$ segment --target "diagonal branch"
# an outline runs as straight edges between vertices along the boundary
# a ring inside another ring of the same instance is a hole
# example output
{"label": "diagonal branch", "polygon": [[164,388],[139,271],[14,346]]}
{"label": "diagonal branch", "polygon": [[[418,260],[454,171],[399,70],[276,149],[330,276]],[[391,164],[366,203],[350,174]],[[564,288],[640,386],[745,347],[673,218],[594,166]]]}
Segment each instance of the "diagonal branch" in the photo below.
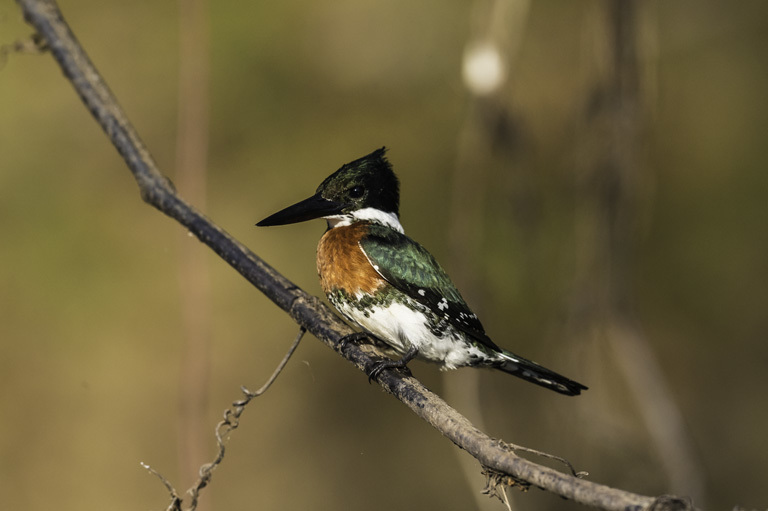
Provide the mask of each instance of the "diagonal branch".
{"label": "diagonal branch", "polygon": [[[76,39],[53,0],[17,0],[27,21],[45,41],[64,74],[125,161],[137,182],[143,200],[177,221],[215,252],[298,323],[324,343],[362,370],[370,370],[377,360],[374,348],[351,343],[340,347],[339,340],[353,331],[317,298],[300,289],[180,197],[169,180],[161,174],[154,161],[107,86]],[[580,503],[606,510],[677,509],[691,509],[691,504],[685,499],[667,496],[657,498],[640,495],[577,478],[519,457],[512,446],[489,437],[417,380],[400,372],[384,371],[377,379],[379,384],[454,443],[477,459],[485,468],[495,474],[506,474],[510,480],[535,486]]]}

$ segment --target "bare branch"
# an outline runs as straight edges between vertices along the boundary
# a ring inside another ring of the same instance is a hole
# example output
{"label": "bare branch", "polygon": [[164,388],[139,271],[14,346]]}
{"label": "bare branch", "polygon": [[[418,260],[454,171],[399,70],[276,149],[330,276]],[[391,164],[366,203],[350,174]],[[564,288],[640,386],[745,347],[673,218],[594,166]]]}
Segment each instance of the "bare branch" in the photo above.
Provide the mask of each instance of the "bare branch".
{"label": "bare branch", "polygon": [[[339,340],[353,331],[317,299],[296,286],[180,197],[168,179],[161,174],[154,161],[105,83],[72,33],[54,0],[17,0],[27,20],[46,41],[52,54],[84,103],[126,162],[138,185],[143,200],[177,221],[207,245],[304,328],[362,370],[370,370],[378,359],[374,348],[350,343],[340,347]],[[472,455],[484,466],[515,481],[532,485],[580,503],[608,510],[673,509],[691,509],[691,503],[677,497],[666,497],[662,500],[629,492],[584,480],[532,462],[516,455],[513,448],[501,441],[493,439],[473,426],[469,421],[414,378],[401,372],[385,370],[376,378],[379,384],[454,443]]]}

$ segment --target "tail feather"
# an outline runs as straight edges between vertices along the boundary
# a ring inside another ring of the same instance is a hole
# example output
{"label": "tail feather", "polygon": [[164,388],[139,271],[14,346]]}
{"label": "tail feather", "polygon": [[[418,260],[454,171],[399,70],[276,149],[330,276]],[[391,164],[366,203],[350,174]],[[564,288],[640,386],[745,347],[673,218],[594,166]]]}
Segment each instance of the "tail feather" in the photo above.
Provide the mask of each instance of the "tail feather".
{"label": "tail feather", "polygon": [[579,395],[582,390],[586,390],[589,388],[582,384],[563,376],[533,362],[506,351],[500,352],[501,358],[500,365],[495,366],[496,368],[525,380],[549,389],[559,393],[571,396]]}

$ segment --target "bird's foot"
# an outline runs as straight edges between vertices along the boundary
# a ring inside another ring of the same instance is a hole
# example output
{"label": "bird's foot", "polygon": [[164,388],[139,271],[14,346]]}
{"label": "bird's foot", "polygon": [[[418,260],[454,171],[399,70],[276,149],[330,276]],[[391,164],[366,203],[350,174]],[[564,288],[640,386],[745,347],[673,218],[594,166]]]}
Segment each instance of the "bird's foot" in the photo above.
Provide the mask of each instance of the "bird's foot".
{"label": "bird's foot", "polygon": [[417,356],[418,351],[415,347],[411,347],[400,359],[396,360],[387,359],[376,362],[368,373],[368,379],[370,384],[375,379],[377,379],[381,372],[387,369],[402,369],[407,372],[408,376],[411,376],[411,373],[407,366],[410,361]]}
{"label": "bird's foot", "polygon": [[371,335],[365,332],[355,332],[345,336],[340,339],[338,343],[339,351],[342,352],[349,343],[358,345],[372,337]]}

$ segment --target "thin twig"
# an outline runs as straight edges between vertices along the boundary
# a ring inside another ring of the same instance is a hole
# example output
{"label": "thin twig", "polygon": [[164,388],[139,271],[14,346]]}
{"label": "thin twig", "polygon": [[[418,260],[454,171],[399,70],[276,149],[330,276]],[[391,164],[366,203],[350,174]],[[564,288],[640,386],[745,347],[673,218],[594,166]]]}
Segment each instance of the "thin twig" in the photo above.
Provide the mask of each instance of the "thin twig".
{"label": "thin twig", "polygon": [[275,370],[265,384],[255,392],[250,391],[244,387],[240,388],[246,398],[234,401],[231,408],[225,410],[223,420],[217,424],[215,432],[218,448],[217,455],[213,461],[200,467],[198,480],[187,492],[191,498],[189,511],[194,511],[197,507],[200,491],[209,484],[213,472],[221,463],[225,454],[225,445],[230,433],[238,427],[240,417],[253,398],[260,396],[268,390],[280,374],[295,351],[306,331],[305,327],[300,327],[299,332],[290,348]]}
{"label": "thin twig", "polygon": [[[241,390],[245,398],[233,402],[231,407],[225,410],[223,420],[218,423],[215,429],[215,433],[218,450],[216,456],[212,462],[202,465],[199,470],[199,477],[193,486],[185,492],[190,496],[190,504],[187,511],[196,511],[201,490],[209,484],[215,469],[220,465],[224,458],[229,434],[239,426],[239,420],[246,407],[252,399],[260,396],[268,390],[278,377],[297,348],[306,331],[305,327],[300,327],[299,332],[286,354],[263,386],[253,393],[243,386]],[[166,511],[181,511],[182,501],[172,483],[160,473],[142,461],[141,466],[157,477],[165,486],[171,497],[171,502]]]}
{"label": "thin twig", "polygon": [[579,478],[583,478],[589,475],[587,471],[576,471],[572,463],[568,460],[562,457],[527,447],[512,445],[512,449],[515,451],[521,451],[541,457],[557,461],[565,465],[573,477]]}
{"label": "thin twig", "polygon": [[48,49],[45,41],[37,32],[29,37],[12,42],[14,43],[0,45],[0,71],[4,68],[8,60],[9,55],[13,53],[28,54],[42,54]]}
{"label": "thin twig", "polygon": [[168,491],[171,497],[171,501],[169,505],[166,509],[166,511],[180,511],[182,500],[178,495],[172,483],[160,473],[149,465],[143,462],[139,462],[141,466],[161,481]]}

